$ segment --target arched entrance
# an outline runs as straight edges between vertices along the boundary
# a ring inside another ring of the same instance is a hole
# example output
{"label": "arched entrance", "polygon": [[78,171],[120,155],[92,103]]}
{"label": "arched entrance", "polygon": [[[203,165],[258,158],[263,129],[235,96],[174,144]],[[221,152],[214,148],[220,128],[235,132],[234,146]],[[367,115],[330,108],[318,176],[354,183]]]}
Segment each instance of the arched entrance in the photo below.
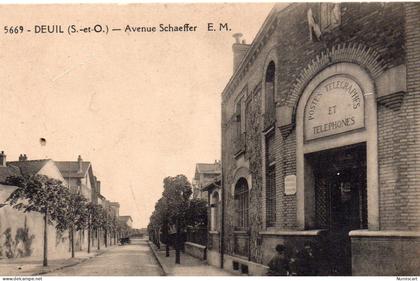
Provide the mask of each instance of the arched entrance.
{"label": "arched entrance", "polygon": [[331,257],[330,262],[331,274],[344,275],[351,275],[351,247],[348,234],[351,230],[364,228],[375,229],[379,228],[378,215],[378,176],[376,102],[373,81],[365,71],[360,66],[350,63],[338,63],[324,69],[310,81],[303,92],[299,101],[296,113],[296,131],[297,145],[296,149],[297,165],[297,217],[299,226],[303,229],[326,229],[329,248],[326,254]]}

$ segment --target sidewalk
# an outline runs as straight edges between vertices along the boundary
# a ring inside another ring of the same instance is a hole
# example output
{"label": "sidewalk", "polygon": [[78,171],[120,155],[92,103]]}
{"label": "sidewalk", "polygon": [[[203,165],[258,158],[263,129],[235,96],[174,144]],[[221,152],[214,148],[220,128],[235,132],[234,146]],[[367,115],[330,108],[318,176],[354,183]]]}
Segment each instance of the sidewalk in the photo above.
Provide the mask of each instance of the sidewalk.
{"label": "sidewalk", "polygon": [[181,252],[181,264],[175,264],[175,250],[171,249],[169,258],[165,256],[165,249],[163,243],[160,250],[154,244],[149,241],[149,245],[151,249],[166,275],[173,276],[229,276],[234,275],[226,271],[216,267],[207,264],[207,263],[189,255]]}
{"label": "sidewalk", "polygon": [[[107,251],[116,246],[112,246],[99,250],[93,249],[89,254],[85,251],[87,250],[75,252],[75,258],[58,258],[53,256],[53,253],[48,253],[52,256],[48,260],[48,267],[42,267],[42,257],[29,257],[10,259],[0,259],[0,276],[27,276],[40,275],[48,273],[67,267],[73,266],[81,263],[92,258],[100,255]],[[69,252],[69,257],[71,254]]]}

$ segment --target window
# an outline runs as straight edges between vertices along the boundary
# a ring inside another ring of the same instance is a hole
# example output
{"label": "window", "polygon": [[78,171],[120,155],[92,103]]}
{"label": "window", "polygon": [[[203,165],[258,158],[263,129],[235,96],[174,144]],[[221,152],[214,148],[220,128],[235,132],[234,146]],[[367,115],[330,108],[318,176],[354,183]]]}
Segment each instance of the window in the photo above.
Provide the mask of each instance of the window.
{"label": "window", "polygon": [[248,221],[249,197],[248,184],[245,178],[240,178],[237,183],[235,187],[234,196],[236,215],[236,225],[237,229],[241,230],[242,229],[246,229],[248,226]]}
{"label": "window", "polygon": [[238,122],[236,124],[236,136],[239,138],[242,132],[242,123],[244,118],[242,118],[242,99],[240,99],[236,104],[236,108],[235,112],[236,120],[234,121]]}
{"label": "window", "polygon": [[216,191],[212,194],[211,201],[211,222],[210,220],[211,226],[211,230],[214,231],[218,231],[219,229],[218,223],[219,215],[219,195],[217,191]]}
{"label": "window", "polygon": [[338,26],[341,22],[341,15],[340,4],[338,3],[321,3],[320,6],[320,15],[321,31],[323,32],[328,31]]}
{"label": "window", "polygon": [[276,217],[276,183],[275,176],[276,178],[275,167],[274,140],[274,132],[273,132],[266,136],[266,149],[265,153],[266,161],[266,175],[265,173],[266,181],[266,191],[266,226],[270,227],[275,225]]}
{"label": "window", "polygon": [[271,61],[268,66],[266,71],[265,84],[265,112],[267,119],[274,120],[275,116],[275,65],[273,61]]}

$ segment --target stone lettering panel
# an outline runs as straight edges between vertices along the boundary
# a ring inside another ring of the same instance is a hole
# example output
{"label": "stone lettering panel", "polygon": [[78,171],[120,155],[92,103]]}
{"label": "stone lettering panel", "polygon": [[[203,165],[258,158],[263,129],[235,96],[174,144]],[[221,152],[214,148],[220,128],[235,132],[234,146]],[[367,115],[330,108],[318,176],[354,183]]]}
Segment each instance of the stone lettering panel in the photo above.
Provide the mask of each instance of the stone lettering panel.
{"label": "stone lettering panel", "polygon": [[296,176],[294,175],[288,175],[290,176],[286,176],[284,182],[285,180],[285,195],[292,195],[296,194]]}
{"label": "stone lettering panel", "polygon": [[358,84],[349,77],[342,75],[338,75],[329,78],[321,83],[313,92],[307,102],[304,115],[304,124],[305,140],[311,140],[337,134],[364,127],[364,99],[362,90]]}

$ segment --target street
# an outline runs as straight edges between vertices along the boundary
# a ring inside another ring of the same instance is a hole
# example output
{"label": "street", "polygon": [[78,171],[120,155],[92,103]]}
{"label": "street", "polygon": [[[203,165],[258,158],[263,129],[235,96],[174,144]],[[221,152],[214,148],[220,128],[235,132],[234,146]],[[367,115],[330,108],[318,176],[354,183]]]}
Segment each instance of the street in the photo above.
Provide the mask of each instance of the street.
{"label": "street", "polygon": [[85,262],[75,266],[69,267],[47,274],[50,276],[146,276],[144,275],[158,276],[163,275],[163,273],[148,245],[147,240],[141,239],[132,239],[130,245],[119,246],[112,249],[99,256],[93,258]]}

